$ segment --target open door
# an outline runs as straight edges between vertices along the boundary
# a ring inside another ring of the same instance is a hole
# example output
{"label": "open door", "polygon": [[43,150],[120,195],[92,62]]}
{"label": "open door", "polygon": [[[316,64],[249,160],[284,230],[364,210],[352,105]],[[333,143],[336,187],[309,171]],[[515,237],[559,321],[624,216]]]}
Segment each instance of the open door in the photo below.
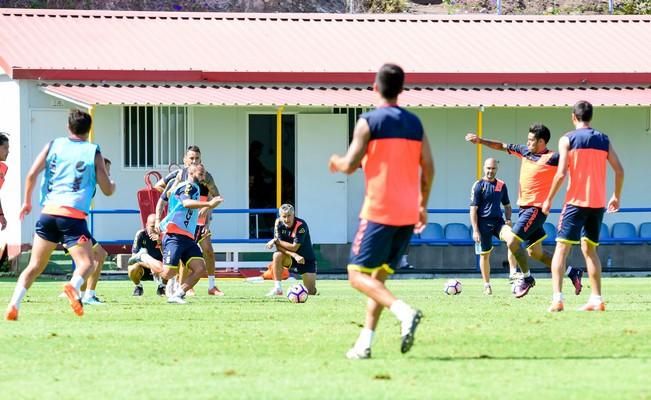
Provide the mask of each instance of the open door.
{"label": "open door", "polygon": [[347,116],[342,114],[304,114],[296,116],[296,151],[297,157],[296,180],[296,215],[307,222],[313,243],[343,244],[347,242],[347,177],[340,173],[332,174],[328,169],[328,161],[331,154],[335,153],[342,154],[347,150],[348,138],[348,123]]}

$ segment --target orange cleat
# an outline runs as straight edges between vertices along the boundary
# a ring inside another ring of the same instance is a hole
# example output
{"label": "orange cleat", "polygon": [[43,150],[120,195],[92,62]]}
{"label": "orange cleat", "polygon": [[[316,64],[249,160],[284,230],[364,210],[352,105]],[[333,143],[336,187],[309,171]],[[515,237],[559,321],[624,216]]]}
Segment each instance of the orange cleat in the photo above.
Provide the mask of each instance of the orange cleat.
{"label": "orange cleat", "polygon": [[18,318],[18,310],[15,306],[11,305],[9,305],[6,311],[4,316],[6,321],[16,321]]}
{"label": "orange cleat", "polygon": [[597,304],[589,303],[588,303],[578,309],[578,311],[605,311],[605,303],[601,302]]}
{"label": "orange cleat", "polygon": [[220,290],[216,287],[216,286],[208,290],[208,295],[215,296],[224,296],[224,292]]}
{"label": "orange cleat", "polygon": [[548,312],[560,312],[564,310],[564,305],[562,301],[554,301],[550,306],[548,309]]}
{"label": "orange cleat", "polygon": [[68,283],[64,285],[63,290],[70,303],[70,305],[76,315],[81,317],[84,313],[83,309],[83,305],[81,301],[75,288],[70,284]]}

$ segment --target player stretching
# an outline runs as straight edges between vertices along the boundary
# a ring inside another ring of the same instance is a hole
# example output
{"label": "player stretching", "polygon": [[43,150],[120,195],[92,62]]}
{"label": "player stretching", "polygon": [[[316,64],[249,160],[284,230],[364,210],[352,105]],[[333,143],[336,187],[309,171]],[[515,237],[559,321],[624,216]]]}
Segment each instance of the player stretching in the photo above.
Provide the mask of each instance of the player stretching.
{"label": "player stretching", "polygon": [[105,195],[110,196],[115,192],[115,183],[110,180],[98,145],[87,142],[92,122],[90,115],[78,110],[71,110],[68,119],[69,136],[55,139],[46,145],[36,158],[26,177],[24,202],[20,214],[20,220],[32,211],[31,199],[36,180],[41,171],[45,170],[41,191],[42,212],[36,224],[30,260],[28,265],[19,278],[4,318],[10,320],[17,320],[21,301],[34,281],[44,270],[57,243],[62,243],[68,250],[76,265],[72,278],[63,288],[73,310],[79,316],[83,316],[83,306],[80,300],[79,291],[83,283],[94,270],[90,234],[87,227],[86,219],[97,183]]}
{"label": "player stretching", "polygon": [[543,213],[548,214],[553,200],[567,175],[569,176],[565,202],[559,221],[557,241],[552,263],[553,297],[549,312],[563,311],[562,278],[567,257],[572,245],[581,243],[581,249],[585,259],[589,277],[591,293],[588,303],[582,307],[580,311],[605,311],[605,305],[601,296],[601,265],[596,249],[599,243],[599,234],[606,203],[606,162],[610,164],[615,174],[615,186],[613,194],[607,205],[608,212],[618,212],[620,205],[620,200],[624,177],[624,170],[608,136],[590,127],[593,113],[593,106],[588,101],[579,101],[573,106],[572,121],[576,129],[559,138],[559,167],[553,179],[550,191],[542,207]]}
{"label": "player stretching", "polygon": [[396,64],[385,64],[380,68],[373,86],[381,97],[381,104],[377,109],[363,114],[355,127],[353,139],[345,156],[332,155],[329,161],[329,170],[352,174],[361,165],[364,171],[366,183],[366,193],[360,216],[359,227],[351,248],[348,270],[350,284],[368,297],[365,324],[355,344],[345,355],[350,359],[363,359],[371,357],[371,346],[375,330],[384,307],[388,307],[401,323],[401,352],[406,353],[412,346],[416,329],[422,317],[422,313],[395,297],[385,285],[385,279],[397,268],[415,229],[422,232],[427,222],[427,204],[434,174],[434,165],[428,141],[419,118],[412,113],[398,106],[397,99],[403,89],[404,71]]}
{"label": "player stretching", "polygon": [[[547,236],[543,228],[547,215],[541,212],[541,208],[550,188],[559,163],[559,154],[548,149],[547,145],[552,135],[544,124],[532,124],[529,129],[526,145],[518,144],[509,144],[491,139],[481,138],[474,134],[469,133],[465,136],[465,140],[474,144],[482,144],[492,149],[503,151],[522,159],[520,171],[518,199],[517,203],[519,207],[518,220],[511,230],[503,230],[502,236],[512,252],[517,251],[524,241],[529,256],[541,262],[551,268],[552,255],[543,250],[542,242]],[[514,295],[519,298],[525,296],[531,287],[535,286],[535,279],[531,275],[527,264],[521,266],[524,275],[515,282]],[[580,268],[569,266],[566,274],[574,286],[576,295],[580,294],[582,288],[581,279],[583,272]]]}
{"label": "player stretching", "polygon": [[221,197],[215,197],[209,201],[199,201],[200,195],[199,181],[205,180],[205,170],[202,164],[187,167],[188,180],[178,183],[173,179],[160,197],[165,201],[169,202],[168,214],[160,225],[160,230],[166,233],[163,239],[163,270],[161,274],[161,279],[172,279],[177,273],[182,262],[190,271],[180,283],[180,287],[167,299],[169,303],[185,304],[183,298],[188,290],[192,288],[206,272],[205,263],[201,250],[195,241],[195,232],[197,225],[199,209],[206,208],[212,209],[222,202]]}

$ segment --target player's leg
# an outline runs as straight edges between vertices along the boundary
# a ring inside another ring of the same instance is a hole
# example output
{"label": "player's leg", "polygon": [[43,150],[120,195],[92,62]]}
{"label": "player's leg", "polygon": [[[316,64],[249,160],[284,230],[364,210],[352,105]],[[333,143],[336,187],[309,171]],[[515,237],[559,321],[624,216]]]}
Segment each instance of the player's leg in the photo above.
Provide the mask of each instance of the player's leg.
{"label": "player's leg", "polygon": [[133,264],[128,266],[128,275],[131,281],[134,283],[135,287],[133,292],[133,296],[142,296],[144,292],[144,289],[142,285],[141,280],[144,274],[144,263],[140,262],[140,263]]}
{"label": "player's leg", "polygon": [[222,296],[225,294],[216,286],[215,279],[215,262],[216,264],[215,256],[211,241],[211,232],[206,230],[207,228],[203,227],[202,231],[202,235],[198,242],[202,251],[208,278],[208,294],[211,295]]}
{"label": "player's leg", "polygon": [[176,303],[183,304],[186,293],[192,289],[201,278],[206,274],[205,263],[201,250],[194,240],[184,236],[177,237],[177,255],[179,259],[186,267],[186,272],[182,281],[180,281],[180,286],[168,299],[168,303]]}
{"label": "player's leg", "polygon": [[96,296],[96,288],[101,275],[101,274],[105,260],[108,254],[104,248],[98,243],[94,243],[92,248],[93,252],[93,264],[94,268],[93,272],[89,277],[87,281],[87,289],[82,297],[82,301],[85,305],[90,304],[94,305],[103,304]]}
{"label": "player's leg", "polygon": [[316,282],[316,272],[317,272],[315,260],[305,260],[304,264],[297,264],[297,269],[299,274],[301,274],[303,283],[307,290],[309,295],[317,295]]}
{"label": "player's leg", "polygon": [[603,210],[589,210],[584,227],[584,234],[581,241],[581,247],[586,263],[590,283],[591,293],[588,303],[580,309],[584,311],[605,311],[605,304],[602,299],[601,292],[601,278],[602,268],[600,260],[597,253],[597,249],[599,238],[599,232],[603,216]]}
{"label": "player's leg", "polygon": [[47,265],[50,258],[51,254],[56,247],[58,243],[49,241],[38,236],[38,230],[34,237],[29,263],[24,271],[20,275],[18,279],[11,299],[4,316],[6,320],[17,320],[21,303],[27,291],[39,275],[43,272]]}
{"label": "player's leg", "polygon": [[520,212],[516,223],[512,228],[505,224],[500,231],[500,238],[505,241],[509,250],[513,255],[521,269],[522,275],[513,282],[513,293],[516,298],[520,298],[528,294],[529,290],[535,286],[535,280],[530,271],[528,264],[528,254],[526,250],[522,248],[522,243],[527,242],[533,232],[538,229],[534,224],[545,222],[544,219],[540,220],[539,217],[543,215],[539,208],[533,207],[529,208],[523,208]]}
{"label": "player's leg", "polygon": [[509,278],[510,280],[514,280],[517,275],[517,270],[518,268],[517,261],[511,250],[510,250],[507,245],[507,260],[509,267]]}
{"label": "player's leg", "polygon": [[81,301],[80,292],[81,285],[83,284],[92,273],[94,269],[93,262],[93,255],[92,246],[90,241],[86,241],[67,248],[76,266],[69,284],[64,285],[64,292],[68,298],[72,309],[79,316],[83,316],[83,309]]}
{"label": "player's leg", "polygon": [[268,297],[283,296],[282,281],[283,267],[289,267],[292,265],[293,261],[291,257],[278,251],[275,251],[272,256],[272,262],[271,264],[273,276],[274,286],[266,295]]}
{"label": "player's leg", "polygon": [[571,205],[565,205],[562,210],[558,225],[558,232],[554,254],[552,258],[552,263],[551,267],[553,294],[552,303],[549,309],[550,312],[563,311],[562,279],[566,268],[566,261],[571,249],[571,245],[580,243],[581,230],[585,223],[586,215],[581,208]]}
{"label": "player's leg", "polygon": [[492,233],[493,227],[480,219],[479,222],[479,232],[480,236],[479,249],[479,260],[479,265],[483,283],[484,284],[483,289],[484,294],[488,295],[492,295],[492,290],[490,282],[490,274],[491,270],[490,261],[490,256],[493,248],[492,243]]}

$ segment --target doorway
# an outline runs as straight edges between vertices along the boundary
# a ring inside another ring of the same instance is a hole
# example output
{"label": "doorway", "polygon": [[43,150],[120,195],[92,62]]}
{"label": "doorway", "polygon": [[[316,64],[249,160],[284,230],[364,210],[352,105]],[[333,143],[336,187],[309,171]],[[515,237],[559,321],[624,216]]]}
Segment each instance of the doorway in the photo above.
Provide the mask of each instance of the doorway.
{"label": "doorway", "polygon": [[[276,143],[276,114],[250,114],[248,119],[249,147],[249,208],[276,208],[276,156],[277,152]],[[295,205],[295,115],[282,115],[282,175],[281,202]],[[273,238],[273,225],[276,217],[275,213],[254,213],[249,216],[249,238]]]}

